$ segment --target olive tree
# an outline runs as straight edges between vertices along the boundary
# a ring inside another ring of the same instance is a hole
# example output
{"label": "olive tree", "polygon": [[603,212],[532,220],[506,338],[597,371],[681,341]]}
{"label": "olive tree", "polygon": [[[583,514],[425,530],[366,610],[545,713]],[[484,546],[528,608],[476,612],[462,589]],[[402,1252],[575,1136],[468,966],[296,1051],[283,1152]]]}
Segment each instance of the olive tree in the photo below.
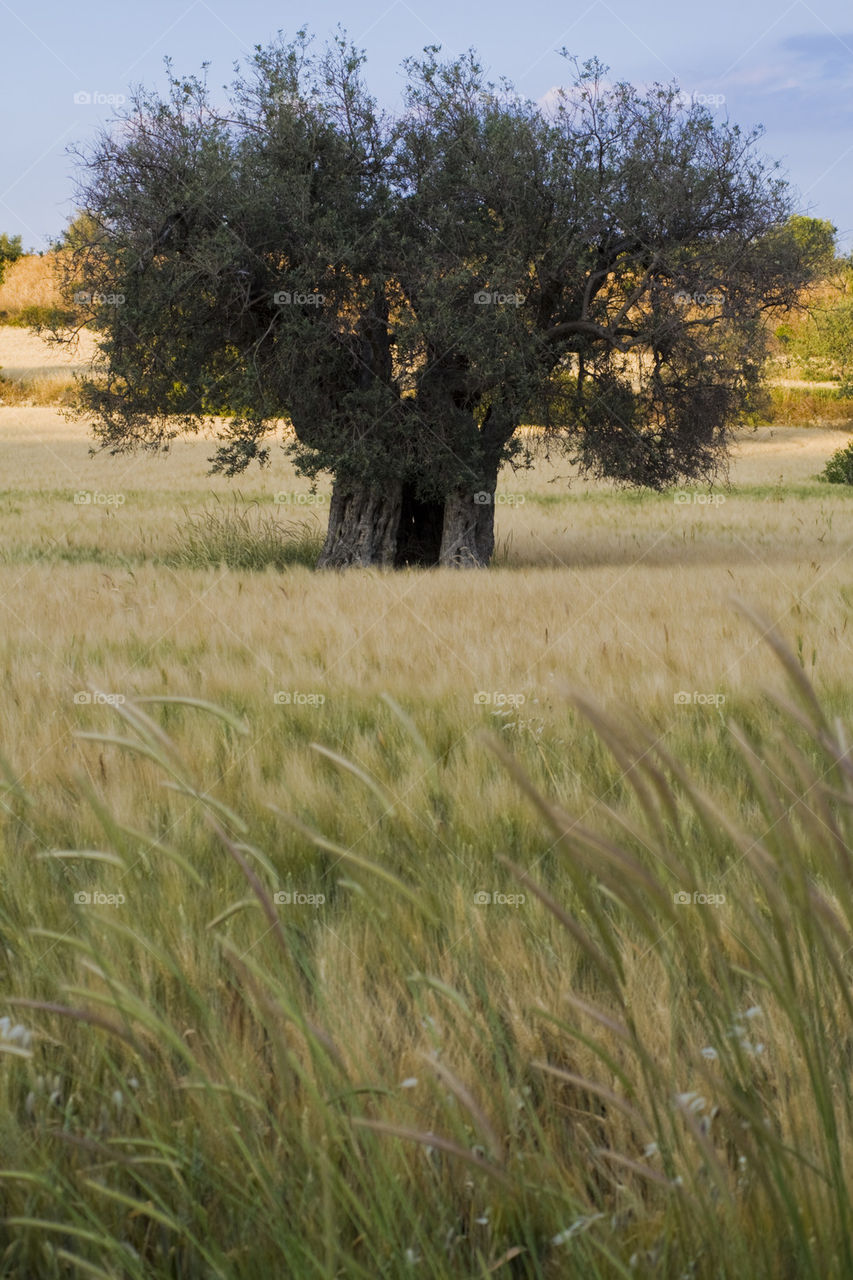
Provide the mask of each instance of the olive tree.
{"label": "olive tree", "polygon": [[84,155],[79,203],[90,229],[64,257],[67,287],[81,301],[80,320],[100,333],[101,367],[81,384],[81,409],[94,415],[96,438],[107,449],[161,448],[215,416],[224,421],[212,466],[231,475],[270,458],[270,442],[284,420],[284,445],[302,474],[332,476],[333,492],[322,565],[488,564],[494,545],[494,497],[501,464],[529,462],[532,424],[589,471],[622,483],[655,487],[713,476],[724,463],[731,430],[759,384],[764,356],[764,312],[791,305],[810,269],[808,247],[791,235],[786,184],[757,151],[759,132],[719,123],[671,86],[609,85],[600,63],[575,64],[573,83],[546,110],[487,80],[473,53],[447,61],[434,46],[408,62],[404,108],[394,120],[381,113],[364,85],[363,55],[341,38],[318,56],[302,32],[294,41],[259,49],[217,108],[203,78],[172,77],[165,97],[138,90],[120,124]]}

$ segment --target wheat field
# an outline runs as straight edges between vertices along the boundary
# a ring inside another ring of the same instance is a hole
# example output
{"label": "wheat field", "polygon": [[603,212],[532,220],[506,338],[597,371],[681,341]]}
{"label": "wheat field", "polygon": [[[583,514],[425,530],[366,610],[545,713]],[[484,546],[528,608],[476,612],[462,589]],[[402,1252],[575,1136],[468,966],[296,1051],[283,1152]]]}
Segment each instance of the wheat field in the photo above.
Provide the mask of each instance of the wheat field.
{"label": "wheat field", "polygon": [[[7,267],[0,285],[0,313],[14,314],[27,307],[60,307],[63,302],[55,271],[56,263],[55,256],[49,252],[43,255],[25,254]],[[3,343],[8,340],[8,334],[4,332],[2,336]]]}
{"label": "wheat field", "polygon": [[488,571],[313,572],[328,503],[277,455],[270,470],[230,482],[207,475],[210,439],[180,442],[168,457],[92,457],[85,426],[46,406],[0,406],[0,607],[3,888],[0,905],[5,1004],[0,1013],[2,1275],[21,1277],[294,1277],[843,1276],[851,1274],[851,902],[853,492],[815,478],[845,432],[766,427],[739,438],[727,486],[636,496],[580,479],[556,458],[501,478],[496,565]]}

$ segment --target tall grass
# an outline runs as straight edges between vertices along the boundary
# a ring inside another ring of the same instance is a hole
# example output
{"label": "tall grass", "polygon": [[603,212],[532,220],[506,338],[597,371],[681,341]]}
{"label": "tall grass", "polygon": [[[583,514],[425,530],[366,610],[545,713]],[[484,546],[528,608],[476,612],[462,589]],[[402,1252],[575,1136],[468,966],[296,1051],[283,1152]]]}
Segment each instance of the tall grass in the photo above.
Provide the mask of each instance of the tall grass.
{"label": "tall grass", "polygon": [[757,421],[777,423],[781,425],[816,426],[831,424],[853,427],[853,399],[841,389],[824,387],[798,387],[770,385],[768,389],[768,400],[766,410],[753,415]]}
{"label": "tall grass", "polygon": [[32,323],[38,320],[46,323],[57,315],[63,314],[64,303],[58,284],[55,253],[49,253],[42,255],[29,254],[23,256],[8,267],[0,284],[0,323],[8,324],[21,323]]}
{"label": "tall grass", "polygon": [[[1,912],[12,1023],[2,1024],[4,1274],[11,1276],[210,1277],[590,1276],[843,1277],[853,1273],[850,1194],[853,906],[853,772],[847,727],[826,715],[795,656],[759,621],[788,677],[790,697],[717,727],[702,781],[649,730],[576,695],[570,739],[584,750],[587,787],[602,799],[571,812],[545,786],[525,736],[485,737],[466,759],[468,808],[451,802],[452,751],[437,732],[386,700],[375,768],[324,746],[313,754],[325,780],[325,803],[306,808],[298,778],[283,779],[269,818],[224,804],[219,787],[176,745],[185,720],[209,716],[223,747],[220,773],[259,749],[240,717],[191,699],[142,699],[115,707],[116,729],[86,733],[95,771],[77,785],[103,830],[89,848],[49,850],[8,879]],[[8,774],[6,834],[23,848],[40,827],[38,801]],[[517,788],[527,819],[509,793],[485,831],[472,832],[474,797],[497,772]],[[106,782],[129,753],[149,815],[122,812]],[[73,902],[99,889],[126,902]]]}
{"label": "tall grass", "polygon": [[76,393],[76,384],[63,369],[40,371],[36,376],[21,378],[5,378],[0,371],[0,406],[69,406],[73,404]]}
{"label": "tall grass", "polygon": [[168,563],[180,568],[195,569],[221,565],[240,570],[282,569],[297,564],[314,567],[322,547],[323,533],[318,522],[306,519],[283,521],[264,513],[257,503],[234,495],[230,503],[217,501],[201,511],[185,512],[184,523],[177,528],[173,550],[165,556]]}

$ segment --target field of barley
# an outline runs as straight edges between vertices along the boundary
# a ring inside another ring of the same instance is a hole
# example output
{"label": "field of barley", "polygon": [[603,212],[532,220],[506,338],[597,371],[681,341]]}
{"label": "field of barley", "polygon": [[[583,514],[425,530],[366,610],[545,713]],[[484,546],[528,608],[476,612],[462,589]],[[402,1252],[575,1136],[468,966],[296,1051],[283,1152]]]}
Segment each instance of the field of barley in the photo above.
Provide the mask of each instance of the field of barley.
{"label": "field of barley", "polygon": [[[0,405],[0,660],[2,667],[0,1122],[0,1275],[12,1277],[362,1277],[841,1277],[853,1274],[853,999],[853,624],[853,488],[820,483],[816,476],[848,431],[768,426],[741,434],[726,485],[639,496],[580,479],[557,457],[501,477],[496,565],[488,571],[313,572],[329,496],[295,475],[281,450],[270,468],[231,482],[207,475],[210,439],[178,442],[169,456],[92,456],[86,426],[41,403]],[[2,376],[24,380],[50,362],[26,330],[0,329]]]}

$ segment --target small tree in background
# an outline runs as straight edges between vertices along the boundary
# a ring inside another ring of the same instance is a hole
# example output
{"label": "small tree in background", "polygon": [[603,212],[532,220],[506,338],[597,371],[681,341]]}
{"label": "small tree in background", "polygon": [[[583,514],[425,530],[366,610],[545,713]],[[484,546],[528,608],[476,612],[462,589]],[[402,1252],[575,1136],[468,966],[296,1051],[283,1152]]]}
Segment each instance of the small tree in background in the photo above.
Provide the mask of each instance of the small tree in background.
{"label": "small tree in background", "polygon": [[836,257],[836,228],[826,220],[795,216],[788,223],[794,238],[813,265],[811,285],[800,307],[801,315],[783,323],[775,331],[784,352],[800,366],[805,377],[814,380],[839,380],[842,395],[853,395],[853,259]]}
{"label": "small tree in background", "polygon": [[836,245],[837,229],[829,220],[815,218],[803,215],[792,215],[788,222],[788,229],[805,262],[811,279],[816,280],[826,279],[832,274],[836,266]]}
{"label": "small tree in background", "polygon": [[320,564],[488,564],[494,545],[494,497],[500,464],[529,460],[517,428],[532,421],[591,473],[654,488],[714,475],[725,459],[729,431],[759,385],[765,350],[764,312],[793,304],[821,249],[791,226],[786,184],[756,153],[757,137],[684,103],[676,87],[608,86],[597,61],[575,68],[575,83],[549,114],[486,80],[474,54],[444,62],[435,47],[407,63],[405,106],[399,120],[383,118],[362,83],[363,56],[342,38],[317,58],[304,35],[256,52],[225,110],[215,110],[203,80],[171,78],[167,98],[139,92],[116,134],[105,133],[87,157],[80,202],[87,230],[68,247],[66,288],[84,299],[79,315],[99,330],[106,375],[83,382],[81,408],[95,415],[95,435],[110,451],[160,447],[217,413],[227,418],[213,466],[231,475],[269,458],[269,438],[284,417],[293,425],[286,444],[303,474],[333,476],[329,529]]}
{"label": "small tree in background", "polygon": [[776,332],[786,352],[801,365],[805,376],[814,379],[838,380],[841,395],[853,396],[853,262],[843,259],[836,262],[834,277],[825,290],[807,306],[807,315],[794,323],[783,326]]}
{"label": "small tree in background", "polygon": [[6,233],[0,233],[0,282],[1,284],[6,266],[15,262],[23,255],[22,239],[20,235],[10,236]]}

